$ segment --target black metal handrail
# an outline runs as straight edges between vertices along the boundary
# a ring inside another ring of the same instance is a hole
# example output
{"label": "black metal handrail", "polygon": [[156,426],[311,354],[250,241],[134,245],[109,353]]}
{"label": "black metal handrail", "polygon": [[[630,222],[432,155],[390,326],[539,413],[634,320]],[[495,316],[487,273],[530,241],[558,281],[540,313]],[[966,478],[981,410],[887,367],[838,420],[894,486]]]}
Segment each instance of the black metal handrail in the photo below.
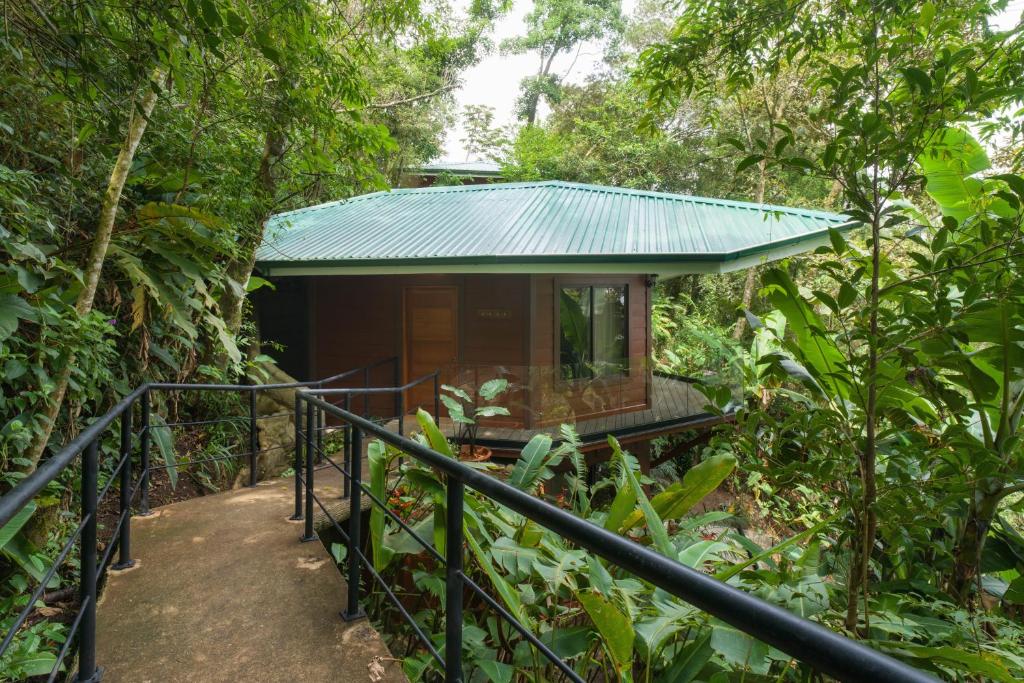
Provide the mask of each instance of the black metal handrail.
{"label": "black metal handrail", "polygon": [[[257,483],[259,456],[282,447],[259,448],[257,425],[259,420],[292,415],[288,412],[259,416],[256,410],[256,394],[261,391],[321,387],[362,374],[365,387],[369,387],[371,370],[394,362],[396,379],[402,370],[396,356],[328,377],[312,381],[269,384],[200,384],[148,383],[138,387],[84,429],[57,453],[44,461],[15,487],[0,498],[0,529],[5,526],[81,456],[82,462],[81,489],[81,511],[78,524],[43,574],[43,578],[0,642],[0,658],[5,654],[53,578],[66,562],[77,542],[80,556],[79,605],[49,676],[50,681],[56,680],[77,636],[78,669],[77,682],[98,681],[102,674],[95,656],[97,587],[117,551],[119,559],[113,568],[127,568],[134,564],[131,551],[131,515],[137,497],[140,514],[149,514],[149,494],[150,473],[155,470],[230,459],[247,458],[250,472],[249,486]],[[154,467],[150,462],[151,434],[154,429],[240,421],[248,421],[248,452]],[[151,398],[154,391],[234,391],[248,394],[248,415],[168,424],[151,424]],[[97,510],[115,481],[119,480],[119,513],[102,557],[98,557],[97,535],[98,529]],[[114,422],[120,421],[120,448],[109,482],[100,490],[98,485],[100,441]],[[133,477],[132,457],[135,445],[139,451],[139,473]],[[137,405],[141,425],[139,432],[131,431]],[[319,425],[324,424],[321,411]]]}
{"label": "black metal handrail", "polygon": [[[312,534],[313,491],[313,412],[320,410],[346,423],[351,429],[351,451],[358,456],[343,475],[351,480],[352,492],[365,491],[361,483],[362,436],[366,434],[380,440],[446,475],[446,628],[444,657],[432,649],[424,634],[418,632],[439,663],[443,663],[447,683],[462,681],[462,595],[466,588],[486,597],[486,593],[462,572],[464,533],[463,504],[465,486],[469,487],[648,582],[822,672],[843,681],[891,681],[897,683],[935,682],[932,676],[848,638],[591,523],[490,476],[320,398],[321,391],[296,391],[296,435],[300,436],[300,420],[305,412],[305,474],[296,470],[296,479],[305,483],[305,541],[317,538]],[[343,616],[350,620],[364,615],[359,605],[361,566],[365,566],[379,583],[386,584],[363,554],[361,540],[361,495],[351,495],[348,531],[342,534],[348,544],[348,601]],[[577,682],[579,676],[534,638],[527,638],[552,662]],[[528,631],[493,599],[484,601],[525,636]],[[304,440],[296,439],[297,454]],[[296,495],[303,493],[297,485]]]}

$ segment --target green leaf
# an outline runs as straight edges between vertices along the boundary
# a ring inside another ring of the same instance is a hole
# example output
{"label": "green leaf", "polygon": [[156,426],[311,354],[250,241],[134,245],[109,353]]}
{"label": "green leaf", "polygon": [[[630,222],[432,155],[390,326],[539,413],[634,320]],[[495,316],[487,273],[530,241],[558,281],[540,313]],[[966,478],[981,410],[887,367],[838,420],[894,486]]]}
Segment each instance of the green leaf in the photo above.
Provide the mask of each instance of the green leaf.
{"label": "green leaf", "polygon": [[[22,534],[17,534],[2,548],[3,554],[17,564],[27,574],[38,582],[42,582],[47,569],[42,560],[38,549]],[[47,587],[52,588],[59,586],[60,580],[55,574],[51,579]]]}
{"label": "green leaf", "polygon": [[724,542],[711,540],[702,540],[688,546],[678,554],[678,559],[681,563],[696,569],[701,569],[705,562],[718,558],[717,553],[729,550],[730,546]]}
{"label": "green leaf", "polygon": [[[619,534],[628,515],[633,512],[636,502],[636,496],[631,486],[627,485],[619,487],[613,500],[607,516],[605,520],[604,527]],[[642,513],[639,514],[642,519]]]}
{"label": "green leaf", "polygon": [[487,381],[479,387],[478,393],[485,399],[489,401],[494,399],[500,394],[508,389],[509,383],[507,379],[501,378],[495,378]]}
{"label": "green leaf", "polygon": [[711,658],[714,653],[711,643],[711,633],[708,632],[685,646],[675,657],[670,668],[665,673],[663,680],[675,683],[689,683],[695,679]]}
{"label": "green leaf", "polygon": [[537,483],[543,478],[544,470],[549,465],[548,461],[553,454],[551,447],[552,441],[551,437],[545,434],[535,434],[523,449],[511,473],[508,482],[512,486],[531,493],[535,490]]}
{"label": "green leaf", "polygon": [[500,406],[484,406],[475,410],[474,415],[475,418],[499,416],[509,416],[510,412],[507,408]]}
{"label": "green leaf", "polygon": [[[372,551],[372,559],[375,569],[379,572],[387,567],[394,555],[393,550],[385,545],[385,512],[377,505],[371,505],[369,526]],[[370,476],[370,490],[378,499],[386,502],[387,497],[386,484],[388,458],[386,445],[381,440],[374,440],[368,446],[367,450],[368,464]]]}
{"label": "green leaf", "polygon": [[14,294],[0,295],[0,341],[5,340],[17,331],[19,324],[19,320],[25,320],[34,321],[38,319],[35,309],[25,300]]}
{"label": "green leaf", "polygon": [[472,397],[463,389],[446,384],[442,384],[441,389],[449,392],[466,402],[472,403]]}
{"label": "green leaf", "polygon": [[1001,658],[990,652],[977,653],[961,648],[950,646],[933,647],[908,644],[896,644],[889,642],[874,642],[873,646],[902,656],[942,662],[967,673],[984,676],[988,680],[1013,683],[1019,680],[1008,670]]}
{"label": "green leaf", "polygon": [[843,513],[836,513],[815,525],[785,540],[766,550],[715,574],[715,578],[721,581],[726,581],[748,567],[778,554],[789,547],[815,535],[838,518]]}
{"label": "green leaf", "polygon": [[973,203],[981,197],[982,183],[979,179],[970,177],[990,167],[988,156],[984,149],[967,130],[957,128],[946,128],[936,135],[933,141],[917,161],[926,180],[925,190],[941,209],[943,215],[952,217],[962,222],[973,213]]}
{"label": "green leaf", "polygon": [[667,533],[664,522],[652,506],[625,458],[620,445],[614,436],[608,435],[608,442],[612,449],[614,458],[620,461],[624,476],[628,484],[632,488],[635,498],[639,505],[655,546],[659,552],[669,557],[673,556],[673,547]]}
{"label": "green leaf", "polygon": [[901,69],[904,77],[911,86],[920,91],[923,95],[927,96],[932,91],[932,81],[928,74],[922,70],[914,67],[906,67]]}
{"label": "green leaf", "polygon": [[243,35],[246,29],[246,23],[236,12],[228,8],[226,12],[227,25],[232,34],[237,37]]}
{"label": "green leaf", "polygon": [[768,645],[724,622],[714,619],[712,623],[711,646],[715,652],[721,656],[728,662],[739,667],[747,667],[755,674],[767,674],[770,664],[767,658],[769,649]]}
{"label": "green leaf", "polygon": [[466,416],[462,404],[450,396],[442,394],[439,397],[441,402],[447,409],[450,417],[453,421],[468,424],[474,424],[473,420]]}
{"label": "green leaf", "polygon": [[57,662],[56,656],[53,652],[39,651],[34,651],[20,656],[16,656],[9,660],[8,665],[15,669],[20,669],[26,677],[31,677],[42,676],[50,674]]}
{"label": "green leaf", "polygon": [[272,290],[276,289],[275,285],[271,282],[263,278],[253,275],[251,275],[245,287],[245,291],[250,293],[264,287],[268,287]]}
{"label": "green leaf", "polygon": [[526,612],[519,597],[519,593],[497,570],[490,556],[482,549],[474,533],[465,533],[465,540],[480,567],[487,575],[505,606],[513,616],[529,630],[534,631],[535,627],[533,620]]}
{"label": "green leaf", "polygon": [[838,255],[842,255],[847,251],[848,247],[846,240],[840,231],[833,228],[829,228],[828,232],[833,251]]}
{"label": "green leaf", "polygon": [[156,446],[165,465],[172,489],[176,489],[178,478],[177,459],[173,441],[173,435],[163,416],[155,412],[151,414],[149,430],[151,440]]}
{"label": "green leaf", "polygon": [[515,668],[508,664],[494,660],[476,660],[476,664],[485,675],[487,681],[494,681],[497,683],[510,683],[515,672]]}
{"label": "green leaf", "polygon": [[930,26],[936,14],[936,6],[931,2],[926,2],[921,5],[920,13],[917,22],[919,27],[926,29]]}
{"label": "green leaf", "polygon": [[745,158],[738,163],[735,170],[736,174],[740,173],[754,165],[760,162],[765,158],[764,155],[758,154],[753,154]]}
{"label": "green leaf", "polygon": [[35,501],[30,501],[2,528],[0,528],[0,549],[4,549],[7,545],[24,526],[38,507]]}
{"label": "green leaf", "polygon": [[785,316],[788,326],[796,338],[796,347],[801,355],[797,360],[802,361],[819,385],[827,389],[831,398],[847,398],[849,394],[849,383],[844,378],[845,358],[826,331],[821,321],[801,295],[798,288],[787,272],[778,268],[771,268],[765,272],[762,278],[769,301]]}
{"label": "green leaf", "polygon": [[[718,488],[721,484],[734,470],[738,462],[734,455],[726,453],[712,456],[691,468],[685,473],[682,480],[671,485],[652,499],[651,504],[663,520],[676,519],[686,514],[705,497]],[[638,525],[642,518],[642,511],[634,511],[624,522],[621,528],[625,531]]]}
{"label": "green leaf", "polygon": [[620,676],[628,675],[633,662],[633,650],[635,634],[631,620],[602,595],[586,592],[578,596],[580,603],[597,628]]}
{"label": "green leaf", "polygon": [[432,416],[422,408],[417,409],[417,420],[432,449],[450,458],[454,457],[449,443],[444,435],[437,426]]}

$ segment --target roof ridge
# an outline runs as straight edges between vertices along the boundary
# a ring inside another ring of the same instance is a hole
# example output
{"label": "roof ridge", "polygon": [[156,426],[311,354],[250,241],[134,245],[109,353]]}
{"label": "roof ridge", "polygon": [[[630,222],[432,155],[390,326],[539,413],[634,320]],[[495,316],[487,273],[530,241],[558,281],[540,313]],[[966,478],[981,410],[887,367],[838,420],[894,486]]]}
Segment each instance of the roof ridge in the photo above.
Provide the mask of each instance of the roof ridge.
{"label": "roof ridge", "polygon": [[638,196],[721,206],[757,209],[769,211],[779,211],[794,214],[824,217],[841,217],[841,214],[823,210],[755,202],[660,191],[614,186],[609,186],[569,181],[554,180],[545,182],[575,189],[616,194]]}
{"label": "roof ridge", "polygon": [[408,188],[391,188],[275,214],[268,219],[268,223],[275,222],[284,217],[315,211],[354,201],[362,201],[389,195],[462,193],[467,192],[489,192],[533,188],[561,188],[579,191],[643,197],[724,207],[741,208],[803,216],[836,219],[844,218],[842,214],[822,210],[684,194],[556,180],[533,180],[515,182],[462,185],[451,185]]}

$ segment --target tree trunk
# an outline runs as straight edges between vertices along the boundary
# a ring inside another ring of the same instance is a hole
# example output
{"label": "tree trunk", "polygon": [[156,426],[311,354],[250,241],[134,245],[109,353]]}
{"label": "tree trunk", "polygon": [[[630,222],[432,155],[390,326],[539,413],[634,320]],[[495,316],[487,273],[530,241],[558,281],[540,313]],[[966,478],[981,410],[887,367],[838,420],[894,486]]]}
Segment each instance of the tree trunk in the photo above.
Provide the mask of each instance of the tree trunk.
{"label": "tree trunk", "polygon": [[879,339],[880,274],[881,243],[880,239],[881,207],[876,179],[873,190],[875,200],[871,228],[871,254],[872,262],[869,301],[869,320],[868,353],[865,374],[867,393],[865,408],[865,438],[863,451],[860,455],[861,497],[859,504],[860,538],[854,537],[848,582],[846,628],[852,631],[856,629],[859,611],[857,605],[862,591],[864,595],[865,615],[867,619],[867,593],[870,559],[877,533],[877,514],[874,507],[877,500],[877,486],[875,473],[877,456],[877,419]]}
{"label": "tree trunk", "polygon": [[[121,196],[138,146],[155,106],[158,96],[151,83],[146,82],[145,93],[138,106],[132,105],[127,131],[109,179],[108,186],[102,201],[95,234],[83,274],[83,286],[76,301],[76,313],[81,317],[91,313],[112,233]],[[62,365],[52,397],[46,407],[43,427],[31,444],[26,455],[29,471],[34,470],[42,455],[50,438],[65,396],[75,359],[72,355],[62,359]],[[159,83],[162,78],[162,70],[157,69],[152,75],[152,83]]]}
{"label": "tree trunk", "polygon": [[981,558],[988,531],[995,516],[1002,493],[1001,487],[997,485],[996,491],[982,492],[977,490],[969,506],[967,518],[959,539],[954,549],[954,571],[950,580],[949,591],[961,605],[968,605],[971,586],[977,581],[980,571]]}
{"label": "tree trunk", "polygon": [[[222,316],[230,333],[237,334],[242,323],[242,310],[245,297],[245,289],[254,268],[257,250],[263,238],[264,224],[270,213],[276,189],[276,181],[272,172],[273,166],[281,156],[284,146],[284,136],[279,125],[274,124],[271,130],[266,133],[264,149],[256,176],[256,184],[264,209],[249,230],[243,232],[242,238],[238,246],[238,255],[226,266],[226,275],[235,284],[226,288],[219,301]],[[219,361],[218,365],[223,367],[224,363]]]}
{"label": "tree trunk", "polygon": [[[752,303],[757,280],[757,267],[753,266],[747,271],[741,305],[744,310],[749,309]],[[766,192],[767,168],[767,161],[762,159],[759,164],[759,177],[755,200],[759,204],[763,204]],[[747,323],[746,316],[739,316],[733,330],[733,339],[739,341],[742,337]]]}

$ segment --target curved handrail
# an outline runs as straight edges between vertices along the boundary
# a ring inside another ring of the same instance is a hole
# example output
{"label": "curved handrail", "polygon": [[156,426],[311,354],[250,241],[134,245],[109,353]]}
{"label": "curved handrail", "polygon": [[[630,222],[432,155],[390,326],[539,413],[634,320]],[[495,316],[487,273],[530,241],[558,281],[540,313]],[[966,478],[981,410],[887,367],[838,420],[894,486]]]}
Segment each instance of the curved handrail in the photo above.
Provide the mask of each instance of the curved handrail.
{"label": "curved handrail", "polygon": [[[98,575],[104,573],[116,547],[120,555],[119,567],[130,566],[130,528],[131,508],[137,494],[141,493],[141,507],[144,513],[148,511],[149,458],[150,413],[150,392],[159,390],[176,391],[191,390],[248,392],[249,396],[249,453],[210,459],[209,461],[249,456],[251,486],[256,483],[256,457],[270,449],[257,450],[256,425],[256,392],[279,389],[298,389],[316,387],[362,373],[368,383],[370,370],[385,364],[399,362],[398,356],[388,358],[323,379],[303,382],[264,384],[145,383],[137,387],[101,416],[95,419],[55,454],[44,461],[12,489],[0,496],[0,528],[4,527],[69,466],[82,456],[82,508],[77,531],[64,545],[45,573],[46,580],[38,586],[33,596],[15,618],[0,643],[0,655],[6,652],[17,633],[35,606],[49,579],[66,560],[75,542],[81,539],[79,546],[81,571],[78,582],[80,595],[79,609],[53,670],[58,671],[74,637],[78,636],[79,680],[91,680],[97,670],[95,659],[95,636]],[[100,560],[97,556],[97,504],[110,489],[113,478],[101,492],[97,485],[99,441],[117,418],[121,418],[121,449],[112,477],[120,477],[120,514],[113,530],[111,540]],[[138,435],[142,436],[140,473],[137,482],[132,479],[132,445]],[[142,429],[137,435],[130,430],[135,402],[141,402]]]}
{"label": "curved handrail", "polygon": [[[447,475],[449,480],[466,485],[618,566],[750,635],[823,672],[844,681],[888,681],[896,683],[934,683],[936,679],[924,672],[696,570],[592,523],[419,443],[389,431],[359,416],[318,398],[319,391],[299,392],[297,398],[350,424],[356,431],[371,435]],[[353,482],[357,482],[359,466],[351,469]],[[456,530],[449,529],[449,543]]]}

